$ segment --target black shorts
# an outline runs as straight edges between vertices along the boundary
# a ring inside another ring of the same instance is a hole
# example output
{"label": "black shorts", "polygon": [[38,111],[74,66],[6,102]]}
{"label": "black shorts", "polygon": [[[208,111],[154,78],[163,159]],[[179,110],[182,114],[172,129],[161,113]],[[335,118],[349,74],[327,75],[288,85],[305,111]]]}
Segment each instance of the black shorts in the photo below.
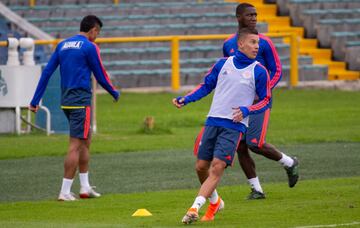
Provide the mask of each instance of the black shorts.
{"label": "black shorts", "polygon": [[214,157],[215,157],[225,162],[227,166],[232,165],[235,153],[241,139],[243,133],[232,129],[221,127],[209,126],[205,126],[201,131],[196,140],[194,153],[200,161],[201,160],[212,161]]}
{"label": "black shorts", "polygon": [[267,109],[267,110],[261,113],[252,115],[249,116],[249,125],[246,132],[246,144],[248,145],[255,146],[261,148],[265,142],[267,129],[268,127],[269,120],[270,114],[270,109]]}
{"label": "black shorts", "polygon": [[91,107],[89,106],[84,106],[84,108],[63,108],[63,110],[69,122],[70,136],[74,138],[84,139],[88,139],[88,138],[90,134],[91,112]]}

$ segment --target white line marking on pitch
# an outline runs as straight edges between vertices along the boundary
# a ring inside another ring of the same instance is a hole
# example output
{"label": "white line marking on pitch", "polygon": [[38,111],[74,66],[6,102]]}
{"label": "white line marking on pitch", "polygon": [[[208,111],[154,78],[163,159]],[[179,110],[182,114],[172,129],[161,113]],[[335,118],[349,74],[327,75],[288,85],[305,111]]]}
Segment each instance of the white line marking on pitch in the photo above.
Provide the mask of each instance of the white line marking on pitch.
{"label": "white line marking on pitch", "polygon": [[346,226],[348,226],[359,225],[360,223],[360,222],[352,222],[352,223],[336,224],[323,225],[319,225],[303,226],[299,226],[293,228],[315,228],[330,227]]}

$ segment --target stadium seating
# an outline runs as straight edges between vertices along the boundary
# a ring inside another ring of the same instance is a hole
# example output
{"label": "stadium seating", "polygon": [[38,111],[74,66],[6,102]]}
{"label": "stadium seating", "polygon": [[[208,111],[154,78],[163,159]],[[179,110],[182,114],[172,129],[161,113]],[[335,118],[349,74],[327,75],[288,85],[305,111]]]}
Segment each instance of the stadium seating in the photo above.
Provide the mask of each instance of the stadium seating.
{"label": "stadium seating", "polygon": [[[80,18],[90,13],[98,15],[105,22],[101,33],[103,37],[126,36],[190,35],[203,34],[231,34],[235,32],[237,25],[234,15],[235,8],[237,3],[227,3],[221,0],[209,2],[188,0],[179,2],[171,2],[163,0],[153,1],[140,0],[130,1],[121,1],[119,5],[112,5],[113,1],[103,1],[100,5],[99,1],[86,0],[70,0],[64,1],[60,4],[47,0],[37,1],[35,8],[24,4],[9,4],[15,1],[7,0],[8,4],[12,10],[16,12],[38,27],[56,37],[63,38],[78,33]],[[171,68],[169,42],[145,42],[143,43],[124,43],[100,44],[105,67],[107,68],[117,86],[127,87],[140,86],[169,85]],[[222,56],[222,40],[214,40],[212,41],[181,41],[180,48],[181,80],[183,84],[198,84],[202,79],[204,74],[218,58]],[[286,17],[276,17],[276,4],[265,5],[260,1],[254,1],[259,14],[258,30],[262,32],[275,32],[290,31],[290,19]],[[299,64],[300,80],[326,79],[328,70],[325,65],[312,65],[312,57],[299,56]],[[275,45],[283,62],[284,80],[289,80],[289,45],[283,43],[282,39],[274,38]],[[303,28],[291,28],[292,31],[296,31],[301,37],[305,33]],[[308,78],[310,74],[318,76],[315,78]]]}
{"label": "stadium seating", "polygon": [[360,18],[360,8],[350,9],[334,8],[336,9],[312,9],[304,10],[301,15],[301,19],[305,28],[306,28],[306,37],[311,38],[315,38],[316,36],[316,29],[314,25],[320,20],[325,19],[343,19]]}
{"label": "stadium seating", "polygon": [[329,66],[329,79],[360,79],[360,72],[346,70],[347,65],[344,61],[346,60],[348,64],[351,62],[357,62],[349,55],[345,60],[345,49],[346,42],[358,39],[358,36],[352,31],[359,31],[360,25],[360,1],[356,0],[342,0],[344,1],[330,0],[277,0],[279,11],[282,15],[290,15],[292,20],[292,25],[305,26],[305,38],[317,38],[318,40],[312,47],[300,47],[300,54],[311,55],[315,64],[325,64]]}
{"label": "stadium seating", "polygon": [[319,20],[316,26],[317,34],[317,36],[319,40],[319,45],[322,47],[329,47],[331,44],[331,36],[328,35],[334,32],[359,31],[360,31],[360,16],[359,18],[347,19],[329,19]]}
{"label": "stadium seating", "polygon": [[345,58],[345,59],[348,64],[349,69],[352,70],[360,71],[360,54],[359,56],[360,50],[360,42],[359,40],[357,41],[350,41],[346,43]]}
{"label": "stadium seating", "polygon": [[333,32],[331,35],[331,46],[334,51],[334,55],[333,53],[335,59],[344,59],[345,57],[345,47],[347,42],[352,41],[359,41],[360,39],[360,32]]}
{"label": "stadium seating", "polygon": [[302,20],[301,19],[301,15],[304,10],[309,9],[340,9],[338,8],[349,9],[360,8],[360,1],[356,0],[340,0],[342,1],[334,0],[288,0],[287,4],[289,9],[290,17],[291,15],[293,25],[298,26],[303,26]]}

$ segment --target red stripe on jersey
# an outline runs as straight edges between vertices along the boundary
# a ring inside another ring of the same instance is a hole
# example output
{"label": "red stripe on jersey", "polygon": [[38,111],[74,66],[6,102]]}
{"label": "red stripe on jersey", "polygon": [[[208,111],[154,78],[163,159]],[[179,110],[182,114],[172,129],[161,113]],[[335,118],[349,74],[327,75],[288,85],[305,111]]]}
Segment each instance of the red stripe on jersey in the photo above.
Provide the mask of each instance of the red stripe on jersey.
{"label": "red stripe on jersey", "polygon": [[225,40],[224,43],[236,36],[236,33],[232,35]]}
{"label": "red stripe on jersey", "polygon": [[94,44],[96,48],[97,53],[99,61],[100,61],[100,65],[104,76],[109,85],[111,86],[112,90],[116,90],[112,84],[110,78],[107,73],[103,65],[102,60],[100,54],[100,50],[98,46],[94,43]]}
{"label": "red stripe on jersey", "polygon": [[187,96],[191,95],[201,88],[201,86],[205,83],[202,83],[200,84],[196,87],[194,87],[196,88],[192,90],[192,91],[185,95]]}
{"label": "red stripe on jersey", "polygon": [[278,55],[275,47],[272,42],[268,37],[263,35],[264,34],[259,34],[259,37],[267,41],[272,51],[275,62],[276,67],[276,71],[273,77],[270,82],[270,88],[272,89],[277,83],[280,79],[281,72],[282,72],[280,59]]}
{"label": "red stripe on jersey", "polygon": [[264,66],[259,63],[258,65],[264,69],[265,69],[267,75],[268,81],[267,79],[266,92],[266,97],[260,102],[249,107],[249,111],[254,111],[259,110],[264,107],[269,103],[270,99],[269,99],[271,96],[271,92],[269,79],[270,79],[268,72]]}

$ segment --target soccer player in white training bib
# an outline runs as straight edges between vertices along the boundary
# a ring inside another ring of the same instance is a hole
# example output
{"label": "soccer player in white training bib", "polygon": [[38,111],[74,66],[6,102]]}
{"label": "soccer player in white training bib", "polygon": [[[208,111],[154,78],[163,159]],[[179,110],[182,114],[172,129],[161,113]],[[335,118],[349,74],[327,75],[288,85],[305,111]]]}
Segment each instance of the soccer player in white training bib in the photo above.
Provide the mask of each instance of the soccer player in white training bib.
{"label": "soccer player in white training bib", "polygon": [[[191,92],[185,96],[172,99],[173,103],[176,107],[181,108],[189,103],[199,100],[215,90],[212,103],[207,117],[202,135],[199,140],[196,165],[196,170],[201,186],[197,196],[193,204],[188,210],[182,220],[183,223],[188,224],[198,220],[200,208],[206,203],[207,197],[210,203],[207,213],[200,219],[203,221],[209,221],[213,220],[216,213],[220,210],[224,208],[224,201],[220,198],[215,190],[224,172],[225,168],[232,165],[236,150],[248,125],[249,115],[264,112],[268,107],[271,98],[270,81],[269,75],[266,69],[260,63],[255,60],[259,47],[259,36],[256,29],[245,28],[238,31],[238,49],[233,57],[219,59],[205,76],[204,82]],[[253,102],[256,96],[259,98],[259,102],[253,106]]]}

